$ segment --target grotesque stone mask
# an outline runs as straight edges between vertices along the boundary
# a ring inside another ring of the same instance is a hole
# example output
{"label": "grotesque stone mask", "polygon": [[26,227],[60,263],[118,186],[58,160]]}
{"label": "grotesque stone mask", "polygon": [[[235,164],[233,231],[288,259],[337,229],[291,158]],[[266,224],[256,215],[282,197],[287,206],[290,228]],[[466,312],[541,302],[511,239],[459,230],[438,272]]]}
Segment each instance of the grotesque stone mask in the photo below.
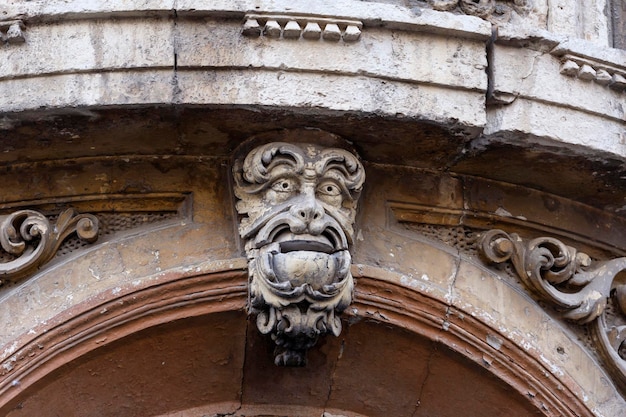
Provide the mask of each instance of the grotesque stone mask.
{"label": "grotesque stone mask", "polygon": [[363,166],[355,155],[343,149],[322,147],[311,144],[297,144],[276,142],[260,146],[249,152],[243,161],[237,160],[234,170],[237,211],[242,216],[239,231],[244,241],[249,264],[249,307],[252,314],[257,314],[257,327],[264,334],[270,334],[276,344],[275,361],[277,365],[301,366],[305,364],[306,351],[315,344],[319,336],[328,333],[338,336],[341,331],[341,321],[338,315],[352,302],[353,280],[350,272],[351,258],[348,249],[353,240],[353,227],[357,202],[365,177]]}

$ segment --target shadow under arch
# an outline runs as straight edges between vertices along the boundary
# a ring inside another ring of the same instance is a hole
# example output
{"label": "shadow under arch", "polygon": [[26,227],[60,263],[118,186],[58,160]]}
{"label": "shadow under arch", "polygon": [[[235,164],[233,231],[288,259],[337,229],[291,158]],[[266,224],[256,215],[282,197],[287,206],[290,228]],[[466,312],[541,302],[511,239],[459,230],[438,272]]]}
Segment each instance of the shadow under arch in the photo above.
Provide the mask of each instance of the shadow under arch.
{"label": "shadow under arch", "polygon": [[557,416],[592,415],[585,405],[556,378],[546,378],[546,367],[529,352],[509,342],[495,347],[488,339],[495,330],[478,319],[415,288],[399,285],[399,275],[384,269],[363,265],[352,266],[357,282],[355,300],[345,317],[345,330],[339,338],[326,337],[310,354],[306,368],[274,367],[271,341],[258,333],[245,313],[247,277],[244,259],[237,259],[209,263],[200,269],[185,268],[162,272],[159,279],[144,287],[125,286],[98,296],[59,315],[52,329],[21,344],[11,370],[0,381],[0,414],[8,416],[186,416],[209,415],[274,416],[320,416],[324,414],[353,416],[472,416],[495,415],[520,416],[536,415]]}

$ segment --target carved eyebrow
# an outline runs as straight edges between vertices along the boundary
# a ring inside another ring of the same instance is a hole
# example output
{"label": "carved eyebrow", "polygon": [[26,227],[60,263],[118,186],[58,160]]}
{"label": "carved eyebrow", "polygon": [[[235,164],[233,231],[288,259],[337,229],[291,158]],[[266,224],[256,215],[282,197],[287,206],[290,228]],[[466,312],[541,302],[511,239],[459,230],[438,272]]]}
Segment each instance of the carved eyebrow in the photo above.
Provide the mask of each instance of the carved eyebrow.
{"label": "carved eyebrow", "polygon": [[321,177],[329,177],[338,180],[346,186],[349,191],[360,191],[364,181],[364,169],[362,165],[354,155],[349,152],[342,149],[325,149],[320,154],[320,159],[315,164],[316,173]]}
{"label": "carved eyebrow", "polygon": [[[303,152],[299,147],[286,143],[272,143],[257,148],[250,152],[246,158],[243,165],[243,178],[248,182],[252,184],[264,184],[282,174],[286,172],[291,172],[299,174],[303,171],[305,165]],[[275,170],[282,167],[277,174]]]}

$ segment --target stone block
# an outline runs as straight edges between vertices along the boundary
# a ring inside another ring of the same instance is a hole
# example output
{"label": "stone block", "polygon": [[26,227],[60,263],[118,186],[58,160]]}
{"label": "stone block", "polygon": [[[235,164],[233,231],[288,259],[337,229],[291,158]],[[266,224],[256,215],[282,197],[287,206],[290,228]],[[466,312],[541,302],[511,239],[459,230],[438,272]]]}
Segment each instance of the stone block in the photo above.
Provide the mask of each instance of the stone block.
{"label": "stone block", "polygon": [[54,75],[60,73],[85,72],[96,72],[100,70],[115,70],[132,68],[159,67],[174,67],[173,23],[169,20],[160,18],[147,18],[149,19],[83,20],[34,24],[27,26],[28,42],[23,46],[10,49],[0,49],[0,58],[9,64],[0,67],[0,80],[17,77]]}

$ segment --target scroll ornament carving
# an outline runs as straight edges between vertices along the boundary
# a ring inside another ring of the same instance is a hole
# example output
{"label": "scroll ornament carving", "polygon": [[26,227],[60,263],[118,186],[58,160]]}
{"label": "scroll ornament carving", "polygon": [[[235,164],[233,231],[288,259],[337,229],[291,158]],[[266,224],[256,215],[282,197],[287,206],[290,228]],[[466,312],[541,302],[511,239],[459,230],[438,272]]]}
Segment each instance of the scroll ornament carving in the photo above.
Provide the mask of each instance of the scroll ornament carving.
{"label": "scroll ornament carving", "polygon": [[[593,262],[587,254],[578,251],[554,238],[544,237],[526,241],[515,234],[508,234],[500,230],[490,230],[482,235],[479,246],[481,254],[490,262],[495,263],[511,262],[523,283],[541,299],[550,303],[562,312],[564,318],[579,324],[589,323],[593,328],[595,340],[598,344],[599,350],[616,378],[626,387],[626,285],[616,280],[616,276],[622,271],[626,270],[626,258],[619,258],[602,262]],[[618,317],[610,325],[607,319],[607,307],[610,297],[614,299]]]}
{"label": "scroll ornament carving", "polygon": [[65,239],[75,232],[80,239],[93,243],[98,237],[98,219],[92,214],[78,214],[72,209],[67,209],[58,216],[56,223],[52,225],[46,216],[39,212],[31,210],[20,210],[5,216],[0,216],[0,243],[2,247],[13,259],[0,264],[0,279],[14,280],[34,271],[54,257],[56,252]]}
{"label": "scroll ornament carving", "polygon": [[339,315],[352,301],[353,279],[350,272],[351,258],[348,248],[353,241],[353,226],[358,198],[365,179],[364,169],[356,156],[346,150],[309,145],[276,142],[257,147],[242,160],[237,161],[234,170],[237,210],[242,217],[238,231],[245,241],[245,248],[249,263],[249,310],[256,315],[256,324],[261,333],[270,334],[276,345],[275,360],[276,365],[303,366],[306,362],[306,351],[314,345],[319,337],[328,333],[338,336],[342,327]]}
{"label": "scroll ornament carving", "polygon": [[441,0],[428,0],[433,9],[440,11],[452,11],[459,8],[462,13],[479,17],[484,19],[488,19],[494,15],[503,15],[510,14],[512,9],[523,14],[531,8],[531,0]]}

